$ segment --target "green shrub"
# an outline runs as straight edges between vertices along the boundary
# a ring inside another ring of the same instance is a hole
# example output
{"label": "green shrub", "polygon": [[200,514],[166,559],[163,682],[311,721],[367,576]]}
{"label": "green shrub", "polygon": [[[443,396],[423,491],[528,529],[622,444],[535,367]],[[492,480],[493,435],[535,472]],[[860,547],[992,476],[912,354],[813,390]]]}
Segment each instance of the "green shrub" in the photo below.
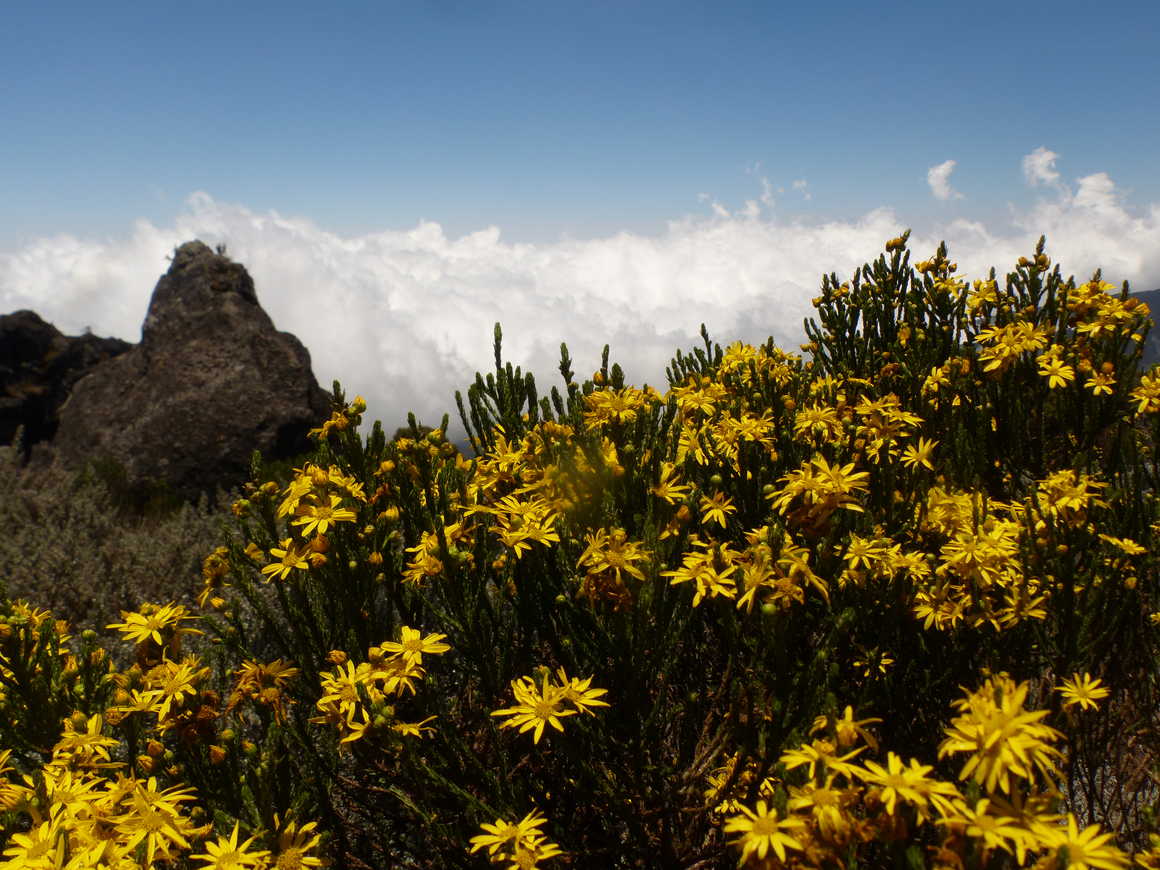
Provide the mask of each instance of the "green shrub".
{"label": "green shrub", "polygon": [[133,610],[144,600],[184,599],[192,604],[204,554],[219,542],[228,527],[224,521],[233,496],[225,494],[193,504],[182,503],[159,492],[134,492],[124,485],[124,475],[111,462],[74,472],[57,466],[22,466],[14,448],[0,448],[0,563],[0,581],[11,597],[32,600],[81,627],[101,629],[119,617],[121,610]]}

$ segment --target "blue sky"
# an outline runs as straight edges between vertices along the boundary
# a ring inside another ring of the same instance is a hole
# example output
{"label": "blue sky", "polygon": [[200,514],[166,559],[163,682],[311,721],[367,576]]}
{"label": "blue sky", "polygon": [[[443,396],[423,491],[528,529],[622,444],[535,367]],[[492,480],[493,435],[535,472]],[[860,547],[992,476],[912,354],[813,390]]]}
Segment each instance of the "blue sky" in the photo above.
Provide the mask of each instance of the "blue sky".
{"label": "blue sky", "polygon": [[[225,243],[256,277],[260,297],[279,325],[304,338],[322,381],[417,377],[405,357],[379,364],[385,340],[357,320],[384,316],[426,347],[427,363],[442,373],[416,391],[414,401],[461,384],[489,360],[490,320],[502,318],[525,362],[551,373],[560,340],[597,350],[610,332],[621,337],[642,379],[655,383],[673,349],[693,343],[701,319],[714,314],[719,330],[745,330],[761,307],[801,314],[823,271],[848,269],[876,254],[891,229],[912,226],[916,240],[957,244],[963,262],[1002,268],[1043,231],[1077,272],[1103,265],[1118,277],[1160,287],[1160,54],[1160,3],[884,3],[384,2],[28,3],[7,8],[0,42],[0,311],[35,307],[67,331],[87,326],[134,340],[165,254],[190,234]],[[354,318],[305,316],[320,286]],[[360,327],[360,362],[349,361],[352,323]],[[779,320],[763,327],[788,343],[794,331]],[[514,338],[525,327],[549,336]],[[423,320],[434,303],[442,318]]]}

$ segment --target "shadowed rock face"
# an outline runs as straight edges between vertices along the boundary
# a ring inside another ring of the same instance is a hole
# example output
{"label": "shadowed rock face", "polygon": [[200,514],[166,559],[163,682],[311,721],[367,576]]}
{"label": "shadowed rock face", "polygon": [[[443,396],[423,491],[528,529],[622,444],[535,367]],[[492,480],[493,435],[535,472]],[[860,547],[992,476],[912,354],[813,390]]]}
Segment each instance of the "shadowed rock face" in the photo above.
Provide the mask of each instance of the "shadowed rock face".
{"label": "shadowed rock face", "polygon": [[141,344],[98,366],[77,382],[60,412],[60,422],[54,443],[58,456],[68,464],[108,457],[124,467],[129,484],[166,483],[181,495],[191,496],[247,480],[251,452],[256,449],[271,458],[287,458],[308,449],[307,432],[329,416],[329,399],[312,374],[308,350],[291,334],[277,331],[257,299],[253,281],[244,268],[200,242],[188,242],[176,251],[169,270],[156,285],[143,327]]}
{"label": "shadowed rock face", "polygon": [[53,439],[58,425],[58,412],[76,381],[97,365],[128,350],[133,345],[115,338],[102,338],[89,334],[73,337],[64,335],[32,311],[22,310],[0,316],[0,444],[11,444],[18,428],[23,427],[22,446],[26,460],[34,445]]}
{"label": "shadowed rock face", "polygon": [[1153,319],[1158,325],[1151,330],[1146,338],[1141,359],[1141,367],[1146,369],[1160,361],[1160,289],[1134,294],[1148,305]]}

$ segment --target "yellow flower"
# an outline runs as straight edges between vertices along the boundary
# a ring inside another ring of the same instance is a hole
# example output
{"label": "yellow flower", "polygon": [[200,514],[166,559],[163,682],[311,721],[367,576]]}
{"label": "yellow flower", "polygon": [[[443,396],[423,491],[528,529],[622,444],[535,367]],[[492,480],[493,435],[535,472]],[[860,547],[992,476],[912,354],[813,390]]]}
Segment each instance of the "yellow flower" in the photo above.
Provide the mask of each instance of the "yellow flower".
{"label": "yellow flower", "polygon": [[609,389],[597,390],[583,398],[586,410],[582,413],[586,429],[594,429],[604,425],[629,423],[635,420],[638,412],[643,409],[649,400],[649,396],[640,390],[633,387],[625,387],[619,390]]}
{"label": "yellow flower", "polygon": [[1031,781],[1036,771],[1046,776],[1056,773],[1056,760],[1061,753],[1050,744],[1062,736],[1058,731],[1041,723],[1048,711],[1027,712],[1022,706],[1030,686],[1025,682],[1017,685],[1006,674],[986,679],[983,687],[953,704],[961,713],[945,731],[946,739],[939,745],[939,757],[962,752],[971,753],[959,776],[963,779],[971,777],[989,792],[999,790],[1010,794],[1012,776]]}
{"label": "yellow flower", "polygon": [[1048,384],[1051,389],[1065,386],[1075,378],[1075,370],[1053,354],[1043,354],[1038,358],[1040,375],[1048,379]]}
{"label": "yellow flower", "polygon": [[867,571],[872,571],[887,557],[889,550],[887,543],[875,538],[871,539],[864,538],[855,534],[851,534],[843,559],[851,570],[863,569]]}
{"label": "yellow flower", "polygon": [[558,731],[563,732],[562,718],[577,714],[577,709],[560,709],[566,699],[564,690],[551,684],[546,673],[542,682],[542,689],[538,690],[530,676],[511,681],[511,687],[517,703],[514,707],[492,711],[491,716],[507,716],[511,718],[501,724],[500,728],[519,727],[520,734],[533,729],[533,742],[537,745],[542,735],[545,725],[550,725]]}
{"label": "yellow flower", "polygon": [[940,442],[920,437],[917,445],[909,445],[904,449],[902,463],[908,467],[915,468],[921,465],[933,471],[933,465],[931,461],[931,455],[933,450]]}
{"label": "yellow flower", "polygon": [[953,825],[962,825],[967,836],[981,839],[985,850],[998,848],[1010,854],[1016,849],[1022,854],[1027,847],[1035,848],[1036,837],[1020,824],[1018,820],[1009,816],[989,812],[992,802],[989,798],[978,799],[973,808],[961,801],[956,802],[953,811],[938,822],[942,824]]}
{"label": "yellow flower", "polygon": [[522,501],[513,494],[500,499],[495,506],[481,504],[470,508],[464,513],[466,517],[480,512],[494,514],[498,521],[492,532],[497,535],[503,544],[514,551],[517,558],[521,558],[524,552],[532,550],[529,540],[546,545],[560,542],[560,538],[554,527],[558,515],[546,499],[536,496],[527,501]]}
{"label": "yellow flower", "polygon": [[197,686],[209,673],[208,669],[196,669],[197,659],[179,664],[166,660],[151,670],[147,676],[149,687],[153,692],[154,711],[160,720],[166,719],[174,705],[180,706],[185,695],[195,696],[199,691]]}
{"label": "yellow flower", "polygon": [[780,818],[776,809],[768,807],[766,800],[758,800],[755,809],[751,810],[743,805],[739,806],[741,813],[725,820],[725,832],[740,834],[739,838],[733,841],[733,845],[740,845],[742,849],[739,865],[745,863],[752,854],[763,861],[772,849],[779,861],[786,862],[786,848],[801,851],[804,847],[802,842],[794,837],[794,833],[805,827],[804,821],[795,817]]}
{"label": "yellow flower", "polygon": [[165,646],[166,640],[162,635],[163,630],[169,636],[184,633],[202,633],[194,629],[180,626],[183,620],[199,618],[187,615],[186,607],[172,603],[159,607],[149,604],[143,605],[138,612],[122,611],[123,623],[110,624],[105,627],[118,629],[128,638],[138,643],[151,639],[160,646]]}
{"label": "yellow flower", "polygon": [[809,744],[802,744],[798,749],[785,752],[779,759],[785,766],[787,770],[806,765],[809,778],[814,779],[820,766],[822,774],[830,772],[844,775],[851,778],[860,775],[861,769],[849,761],[864,752],[866,747],[859,747],[841,756],[837,755],[837,748],[832,741],[825,739],[815,739]]}
{"label": "yellow flower", "polygon": [[26,833],[22,832],[13,833],[3,854],[11,859],[4,866],[33,868],[50,867],[51,857],[55,850],[58,838],[67,837],[62,825],[63,819],[58,817],[42,823]]}
{"label": "yellow flower", "polygon": [[1112,395],[1116,381],[1114,375],[1109,374],[1102,372],[1094,372],[1085,383],[1085,386],[1092,391],[1093,395]]}
{"label": "yellow flower", "polygon": [[285,580],[293,569],[308,570],[309,564],[305,557],[305,551],[300,551],[296,546],[292,546],[292,539],[288,538],[281,541],[281,547],[269,549],[272,556],[278,557],[279,561],[265,566],[261,569],[262,573],[268,575],[269,579],[278,579]]}
{"label": "yellow flower", "polygon": [[1131,555],[1140,555],[1147,552],[1147,549],[1131,539],[1127,538],[1119,538],[1101,533],[1099,536],[1102,540],[1112,544],[1126,554]]}
{"label": "yellow flower", "polygon": [[338,522],[353,522],[356,518],[355,512],[349,509],[337,507],[342,500],[340,496],[332,494],[328,498],[328,504],[308,505],[298,508],[298,518],[292,521],[292,525],[303,526],[302,533],[304,537],[314,532],[325,534],[331,525]]}
{"label": "yellow flower", "polygon": [[723,493],[717,492],[710,498],[703,495],[700,504],[703,523],[716,522],[724,529],[727,525],[727,516],[736,512],[737,508],[732,504],[732,499]]}
{"label": "yellow flower", "polygon": [[175,858],[174,847],[190,848],[187,837],[193,835],[196,829],[182,813],[180,802],[193,800],[192,789],[175,786],[158,792],[156,778],[150,777],[146,783],[135,781],[128,797],[129,805],[126,811],[109,819],[122,835],[127,835],[122,845],[130,852],[144,842],[144,856],[147,866],[153,866],[156,859],[171,860]]}
{"label": "yellow flower", "polygon": [[864,677],[874,677],[875,672],[885,675],[895,662],[888,652],[881,651],[877,647],[864,652],[860,658],[853,660],[852,665],[861,670]]}
{"label": "yellow flower", "polygon": [[1065,870],[1088,870],[1093,867],[1099,870],[1119,870],[1129,865],[1129,859],[1127,855],[1109,842],[1113,838],[1111,833],[1100,833],[1099,825],[1089,825],[1080,832],[1075,815],[1068,813],[1067,829],[1047,828],[1044,832],[1059,858],[1059,865]]}
{"label": "yellow flower", "polygon": [[[852,706],[846,705],[841,718],[833,718],[834,735],[837,739],[839,747],[844,748],[855,745],[859,740],[863,741],[873,750],[877,750],[878,746],[877,740],[872,733],[867,730],[865,726],[884,721],[880,718],[868,718],[857,721],[854,717],[854,710]],[[809,734],[827,730],[830,726],[831,718],[825,715],[816,717]]]}
{"label": "yellow flower", "polygon": [[219,836],[216,842],[206,842],[207,853],[190,855],[191,859],[200,859],[204,862],[202,866],[214,870],[243,870],[247,867],[255,867],[264,866],[269,853],[265,850],[248,851],[255,837],[248,838],[239,845],[238,841],[239,825],[236,821],[230,838]]}
{"label": "yellow flower", "polygon": [[589,688],[594,677],[589,677],[585,679],[569,678],[562,666],[557,671],[565,700],[574,705],[578,711],[592,715],[596,715],[588,708],[598,706],[610,706],[607,702],[598,699],[603,695],[607,694],[607,689]]}
{"label": "yellow flower", "polygon": [[468,852],[472,853],[486,847],[490,856],[494,855],[497,851],[510,843],[514,845],[529,841],[539,835],[539,829],[548,821],[543,815],[538,815],[536,810],[532,810],[520,821],[512,823],[500,818],[494,824],[482,823],[481,827],[486,833],[471,838],[472,845]]}
{"label": "yellow flower", "polygon": [[922,814],[927,805],[927,795],[930,784],[936,782],[925,775],[934,768],[927,765],[921,765],[917,760],[911,759],[909,766],[905,765],[900,757],[893,752],[889,752],[885,768],[873,761],[866,761],[864,766],[866,771],[861,777],[867,782],[880,787],[880,796],[889,814],[894,814],[897,803],[900,799],[912,805]]}
{"label": "yellow flower", "polygon": [[794,433],[796,437],[803,438],[819,443],[836,440],[842,432],[842,423],[836,408],[821,404],[815,404],[795,412]]}
{"label": "yellow flower", "polygon": [[1130,396],[1137,404],[1136,415],[1160,412],[1160,370],[1154,367],[1149,372],[1141,376],[1139,386],[1131,391]]}
{"label": "yellow flower", "polygon": [[394,722],[391,726],[394,731],[405,736],[422,738],[425,733],[434,733],[435,729],[426,723],[433,721],[438,717],[430,716],[418,722],[406,722],[400,721]]}
{"label": "yellow flower", "polygon": [[1064,680],[1062,684],[1054,689],[1064,696],[1063,705],[1067,710],[1077,705],[1082,709],[1098,709],[1097,701],[1106,697],[1110,694],[1110,690],[1102,686],[1100,680],[1092,677],[1087,673],[1081,674],[1075,673],[1071,680]]}
{"label": "yellow flower", "polygon": [[681,568],[661,572],[661,576],[671,577],[670,584],[675,585],[694,580],[697,586],[692,605],[696,608],[705,596],[735,598],[737,593],[736,582],[732,575],[739,569],[736,560],[740,554],[731,549],[728,544],[719,545],[712,542],[693,539],[693,543],[698,549],[683,555]]}
{"label": "yellow flower", "polygon": [[647,561],[651,554],[637,542],[629,540],[623,530],[615,528],[609,532],[601,528],[592,533],[584,536],[587,546],[578,559],[576,567],[585,567],[588,577],[595,577],[610,572],[614,575],[614,582],[619,586],[623,584],[622,571],[640,580],[645,580],[645,575],[634,563]]}
{"label": "yellow flower", "polygon": [[422,638],[421,631],[402,625],[400,642],[384,642],[381,646],[382,650],[399,655],[409,665],[422,665],[422,654],[441,654],[451,649],[449,645],[440,642],[445,639],[446,635],[433,633]]}
{"label": "yellow flower", "polygon": [[[272,870],[300,870],[300,868],[323,867],[324,860],[311,853],[319,847],[321,837],[317,830],[317,823],[312,821],[300,826],[294,821],[289,821],[278,834],[277,851],[271,856]],[[275,828],[281,823],[275,814]]]}
{"label": "yellow flower", "polygon": [[544,837],[532,837],[518,843],[510,854],[497,856],[492,859],[493,863],[500,864],[508,862],[503,870],[538,870],[540,861],[563,854],[557,845],[549,841]]}
{"label": "yellow flower", "polygon": [[650,493],[672,505],[684,499],[691,490],[691,486],[679,482],[674,463],[662,461],[660,481],[650,489]]}

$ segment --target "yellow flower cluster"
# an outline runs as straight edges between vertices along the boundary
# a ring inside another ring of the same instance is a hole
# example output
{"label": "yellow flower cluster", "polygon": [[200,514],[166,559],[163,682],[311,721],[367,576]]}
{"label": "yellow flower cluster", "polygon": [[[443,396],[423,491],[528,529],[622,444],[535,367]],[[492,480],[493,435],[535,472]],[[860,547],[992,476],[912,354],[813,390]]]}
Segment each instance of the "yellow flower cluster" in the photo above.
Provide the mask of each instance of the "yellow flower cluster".
{"label": "yellow flower cluster", "polygon": [[539,830],[548,820],[534,810],[518,821],[510,822],[498,817],[494,824],[484,823],[480,826],[485,833],[472,837],[469,852],[473,854],[486,848],[490,862],[494,865],[505,865],[505,870],[536,870],[542,861],[565,854]]}
{"label": "yellow flower cluster", "polygon": [[582,712],[595,716],[590,708],[610,705],[599,698],[608,692],[604,689],[590,688],[592,677],[585,679],[569,678],[562,667],[556,672],[560,683],[553,682],[548,672],[544,669],[541,684],[538,688],[530,675],[512,681],[511,688],[516,701],[516,706],[493,711],[490,715],[509,717],[499,725],[501,729],[515,727],[522,733],[533,730],[533,743],[538,745],[547,724],[558,731],[563,732],[561,719]]}
{"label": "yellow flower cluster", "polygon": [[[739,775],[733,763],[715,773],[708,793],[724,816],[724,828],[740,851],[739,867],[841,866],[867,844],[926,840],[932,867],[967,867],[972,856],[985,864],[989,857],[1010,856],[1021,867],[1033,858],[1040,867],[1054,866],[1058,860],[1070,867],[1122,870],[1130,859],[1098,825],[1080,826],[1074,814],[1057,810],[1061,797],[1057,785],[1060,733],[1043,722],[1048,711],[1027,711],[1024,706],[1029,687],[1002,674],[986,678],[982,686],[954,704],[959,713],[947,728],[939,756],[967,756],[958,778],[966,787],[933,776],[933,766],[888,751],[884,764],[859,757],[878,746],[868,727],[879,719],[856,720],[849,706],[841,717],[821,717],[813,729],[822,736],[782,755],[785,779],[765,777],[757,787],[761,797],[752,808],[730,796],[754,789],[753,775]],[[1079,685],[1068,683],[1061,689],[1094,705],[1098,694],[1098,680]]]}
{"label": "yellow flower cluster", "polygon": [[261,571],[270,579],[286,580],[294,570],[309,570],[310,566],[326,564],[329,547],[327,532],[340,523],[356,521],[358,513],[345,504],[349,502],[366,502],[365,490],[362,484],[333,465],[327,469],[308,463],[296,471],[296,475],[283,492],[283,499],[277,510],[277,517],[293,517],[290,523],[303,536],[300,541],[288,536],[268,552],[278,560],[262,567]]}
{"label": "yellow flower cluster", "polygon": [[346,654],[336,650],[332,655],[337,665],[335,670],[321,673],[322,694],[317,703],[320,714],[310,721],[335,726],[341,735],[341,743],[345,744],[364,739],[376,733],[392,732],[400,735],[419,737],[433,729],[429,724],[435,717],[428,717],[418,722],[405,722],[396,717],[393,701],[406,691],[415,694],[415,683],[424,677],[423,654],[438,655],[450,650],[450,646],[442,642],[446,635],[434,633],[423,636],[421,631],[403,625],[399,642],[389,641],[369,649],[367,661],[356,664],[346,659]]}
{"label": "yellow flower cluster", "polygon": [[52,749],[51,758],[34,772],[14,780],[10,749],[0,750],[0,811],[26,818],[26,828],[13,833],[4,848],[2,866],[44,870],[88,870],[93,867],[126,870],[176,864],[182,857],[201,862],[198,866],[220,870],[245,867],[264,868],[318,867],[323,863],[317,855],[320,839],[313,822],[300,826],[291,821],[279,831],[275,850],[250,849],[254,836],[239,844],[237,823],[230,837],[205,842],[206,853],[193,854],[194,844],[210,835],[214,826],[193,821],[202,809],[191,805],[195,799],[193,789],[181,786],[163,787],[155,775],[144,779],[125,775],[110,753],[121,741],[105,735],[106,723],[100,715],[85,717],[77,713],[65,721],[61,736]]}

